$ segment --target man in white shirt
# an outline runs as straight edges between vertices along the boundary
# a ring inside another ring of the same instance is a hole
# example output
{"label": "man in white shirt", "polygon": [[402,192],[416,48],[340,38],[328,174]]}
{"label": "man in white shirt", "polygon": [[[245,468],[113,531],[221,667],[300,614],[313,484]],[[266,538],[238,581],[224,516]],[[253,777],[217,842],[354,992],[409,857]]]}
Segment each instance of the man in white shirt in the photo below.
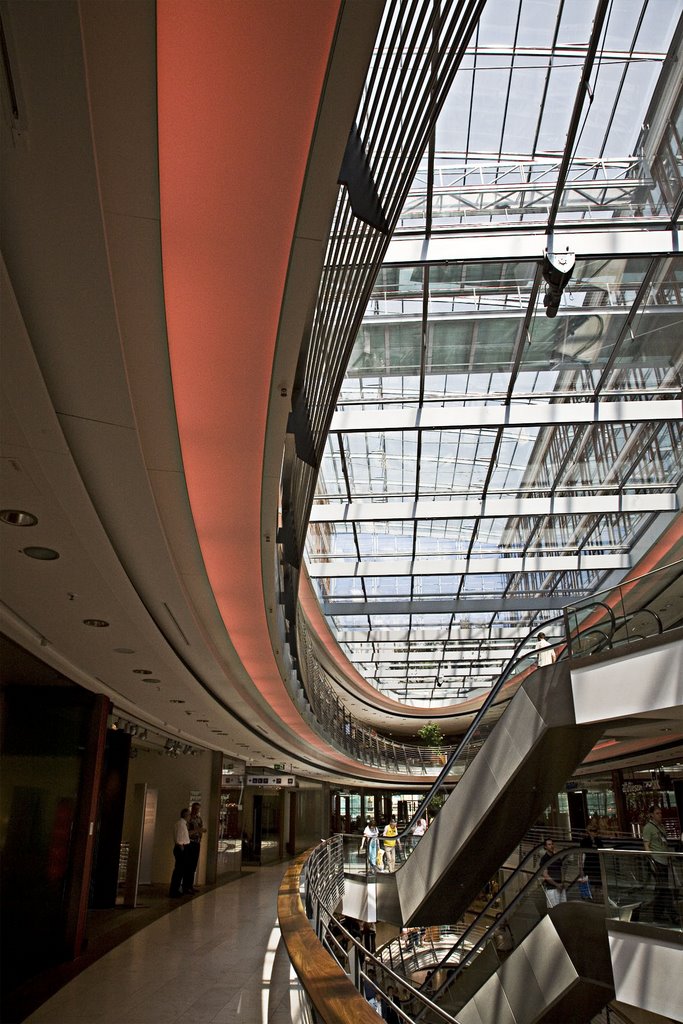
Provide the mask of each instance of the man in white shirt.
{"label": "man in white shirt", "polygon": [[170,884],[169,896],[175,898],[181,896],[181,885],[186,867],[186,858],[189,848],[190,840],[187,822],[189,815],[189,808],[183,808],[180,813],[180,817],[175,823],[173,832],[174,838],[173,852],[175,863]]}
{"label": "man in white shirt", "polygon": [[557,658],[554,650],[548,641],[544,633],[539,633],[536,647],[537,657],[537,663],[538,667],[542,667],[553,664]]}

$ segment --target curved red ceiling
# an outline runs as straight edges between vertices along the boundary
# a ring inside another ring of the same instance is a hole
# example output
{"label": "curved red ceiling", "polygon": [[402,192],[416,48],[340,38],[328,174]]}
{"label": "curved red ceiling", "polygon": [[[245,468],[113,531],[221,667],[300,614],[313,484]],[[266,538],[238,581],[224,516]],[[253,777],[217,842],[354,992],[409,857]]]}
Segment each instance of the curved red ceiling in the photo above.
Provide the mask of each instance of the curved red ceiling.
{"label": "curved red ceiling", "polygon": [[301,733],[302,724],[284,690],[271,649],[262,595],[260,554],[261,480],[267,407],[278,321],[303,179],[340,5],[339,0],[192,0],[164,0],[157,4],[159,152],[162,250],[168,337],[179,433],[192,512],[207,572],[222,616],[239,657],[256,684],[282,718]]}

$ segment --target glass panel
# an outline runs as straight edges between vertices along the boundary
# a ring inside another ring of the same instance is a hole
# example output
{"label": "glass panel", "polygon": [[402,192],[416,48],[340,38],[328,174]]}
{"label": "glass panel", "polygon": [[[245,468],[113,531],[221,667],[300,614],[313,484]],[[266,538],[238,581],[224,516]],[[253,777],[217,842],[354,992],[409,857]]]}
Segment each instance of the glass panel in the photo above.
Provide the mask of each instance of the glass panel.
{"label": "glass panel", "polygon": [[417,435],[413,432],[399,432],[384,434],[370,432],[344,435],[343,440],[350,489],[352,498],[359,499],[363,496],[377,495],[394,496],[414,492],[417,462]]}
{"label": "glass panel", "polygon": [[683,359],[683,347],[680,343],[681,306],[683,306],[683,258],[676,257],[660,261],[645,299],[618,351],[614,370],[609,377],[607,385],[611,390],[659,390],[666,385],[677,392],[680,388]]}
{"label": "glass panel", "polygon": [[[541,259],[517,260],[513,227],[546,228],[597,4],[539,0],[488,0],[436,127],[432,225],[426,225],[429,161],[424,154],[400,222],[414,233],[496,228],[495,261],[391,265],[379,271],[337,406],[348,411],[433,407],[472,408],[471,427],[355,433],[329,440],[317,485],[317,500],[377,502],[550,497],[594,498],[568,516],[521,504],[515,517],[430,519],[421,506],[422,519],[313,525],[308,557],[358,560],[423,559],[471,558],[471,571],[463,576],[442,573],[316,581],[327,599],[359,603],[359,615],[333,619],[342,632],[378,630],[382,643],[349,641],[348,649],[377,683],[400,697],[431,702],[494,678],[517,638],[573,600],[601,586],[605,571],[553,571],[552,555],[628,553],[657,515],[601,512],[602,496],[676,490],[683,479],[683,428],[679,422],[578,422],[516,428],[487,426],[485,405],[563,403],[563,419],[570,403],[584,403],[680,396],[683,368],[680,325],[683,302],[683,257],[612,257],[611,229],[633,230],[628,218],[668,218],[681,195],[683,110],[663,65],[680,13],[669,0],[626,0],[609,12],[578,129],[558,217],[561,225],[588,219],[605,224],[596,257],[579,257],[555,318],[546,316],[543,282],[529,310]],[[546,571],[483,573],[477,559],[509,556],[545,556]],[[422,611],[428,601],[449,601],[490,609],[471,615]],[[655,87],[670,107],[657,112],[650,106]]]}
{"label": "glass panel", "polygon": [[307,550],[308,556],[312,561],[328,559],[331,555],[344,556],[348,558],[356,558],[356,552],[353,529],[353,525],[346,523],[333,523],[329,524],[317,524],[309,529],[307,539]]}
{"label": "glass panel", "polygon": [[472,536],[474,525],[474,520],[422,520],[417,523],[416,548],[416,556],[423,557],[427,555],[433,555],[439,557],[453,557],[467,552]]}

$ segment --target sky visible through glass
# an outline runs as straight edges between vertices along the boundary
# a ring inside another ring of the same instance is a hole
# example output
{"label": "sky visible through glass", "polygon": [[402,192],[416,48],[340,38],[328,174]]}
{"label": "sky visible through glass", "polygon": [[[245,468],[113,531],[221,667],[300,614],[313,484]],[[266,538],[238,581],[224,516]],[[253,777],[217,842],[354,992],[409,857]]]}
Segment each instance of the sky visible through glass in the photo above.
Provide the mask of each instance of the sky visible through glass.
{"label": "sky visible through glass", "polygon": [[[678,37],[679,0],[611,0],[586,90],[580,85],[598,3],[551,0],[489,0],[439,119],[433,147],[425,154],[367,309],[344,380],[320,472],[307,543],[307,565],[326,615],[344,651],[368,680],[391,698],[438,707],[491,686],[518,638],[574,600],[621,579],[668,517],[683,476],[680,406],[683,353],[683,259],[672,254],[671,233],[680,215],[683,178],[681,64],[665,58]],[[569,252],[576,259],[555,318],[545,315],[544,250]],[[584,96],[579,117],[570,132],[578,92]]]}

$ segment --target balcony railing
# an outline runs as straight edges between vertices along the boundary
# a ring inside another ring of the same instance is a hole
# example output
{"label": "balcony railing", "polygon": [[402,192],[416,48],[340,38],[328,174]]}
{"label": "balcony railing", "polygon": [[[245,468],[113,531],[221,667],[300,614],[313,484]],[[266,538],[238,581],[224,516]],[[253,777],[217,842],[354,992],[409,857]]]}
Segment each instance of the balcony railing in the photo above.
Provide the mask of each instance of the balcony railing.
{"label": "balcony railing", "polygon": [[683,852],[653,852],[638,850],[616,850],[600,849],[599,854],[603,890],[609,918],[655,925],[656,927],[681,931],[681,900],[683,896]]}
{"label": "balcony railing", "polygon": [[313,638],[300,615],[297,623],[300,679],[303,687],[302,699],[318,730],[332,745],[360,762],[391,772],[414,776],[439,775],[434,788],[417,811],[411,826],[424,813],[428,804],[442,787],[449,787],[458,781],[502,714],[520,683],[537,667],[539,634],[543,632],[558,659],[587,657],[660,634],[681,624],[674,613],[683,595],[683,559],[570,605],[558,616],[539,625],[520,641],[498,680],[489,692],[470,727],[457,745],[447,745],[438,749],[398,741],[394,738],[383,736],[350,713],[340,698],[328,674],[316,657]]}

